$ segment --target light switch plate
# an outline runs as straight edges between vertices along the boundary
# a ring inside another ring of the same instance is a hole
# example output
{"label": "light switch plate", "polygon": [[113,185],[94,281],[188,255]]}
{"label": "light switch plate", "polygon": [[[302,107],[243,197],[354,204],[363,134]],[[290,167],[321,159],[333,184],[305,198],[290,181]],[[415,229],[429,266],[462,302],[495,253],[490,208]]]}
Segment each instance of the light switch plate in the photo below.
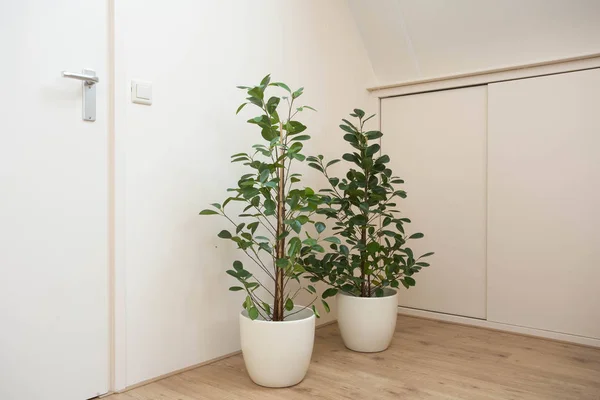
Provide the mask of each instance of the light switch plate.
{"label": "light switch plate", "polygon": [[133,103],[148,105],[152,105],[152,83],[144,81],[133,80],[131,84],[131,98]]}

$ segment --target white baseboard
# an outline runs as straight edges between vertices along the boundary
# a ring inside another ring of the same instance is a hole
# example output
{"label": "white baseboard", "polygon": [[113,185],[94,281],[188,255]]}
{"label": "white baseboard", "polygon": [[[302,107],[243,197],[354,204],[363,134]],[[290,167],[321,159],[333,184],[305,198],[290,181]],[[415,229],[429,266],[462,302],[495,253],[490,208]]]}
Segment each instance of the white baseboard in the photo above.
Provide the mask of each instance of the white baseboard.
{"label": "white baseboard", "polygon": [[458,324],[473,326],[494,330],[514,333],[522,335],[538,337],[558,341],[578,344],[593,347],[600,347],[600,339],[561,333],[550,331],[494,322],[480,319],[415,309],[403,307],[398,307],[398,314],[442,321]]}

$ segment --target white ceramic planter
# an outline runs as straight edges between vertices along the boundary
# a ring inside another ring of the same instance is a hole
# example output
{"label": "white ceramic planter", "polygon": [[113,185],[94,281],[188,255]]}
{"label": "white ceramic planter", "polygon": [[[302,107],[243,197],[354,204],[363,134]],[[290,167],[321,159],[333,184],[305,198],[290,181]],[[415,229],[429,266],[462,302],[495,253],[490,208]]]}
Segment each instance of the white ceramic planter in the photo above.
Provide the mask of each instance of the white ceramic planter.
{"label": "white ceramic planter", "polygon": [[364,298],[351,296],[340,292],[337,296],[337,313],[339,329],[345,346],[351,350],[362,352],[378,352],[383,351],[389,347],[394,334],[397,318],[398,294],[396,290],[389,288],[385,288],[383,297],[376,297]]}
{"label": "white ceramic planter", "polygon": [[[315,334],[315,316],[312,309],[308,308],[290,316],[289,320],[278,322],[259,320],[251,320],[244,309],[240,315],[240,324],[241,346],[246,368],[251,379],[258,385],[275,388],[292,386],[301,382],[307,373],[312,354]],[[297,311],[303,307],[296,307],[290,313]]]}

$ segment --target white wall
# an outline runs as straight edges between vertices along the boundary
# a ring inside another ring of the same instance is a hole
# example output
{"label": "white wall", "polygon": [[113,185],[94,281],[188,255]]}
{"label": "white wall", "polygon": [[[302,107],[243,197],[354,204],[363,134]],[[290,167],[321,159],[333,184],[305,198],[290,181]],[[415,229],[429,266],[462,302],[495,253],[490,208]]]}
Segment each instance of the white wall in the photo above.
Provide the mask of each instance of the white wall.
{"label": "white wall", "polygon": [[[342,143],[337,121],[357,106],[376,112],[376,103],[363,89],[376,83],[366,52],[345,1],[198,1],[150,2],[133,0],[116,3],[115,15],[116,155],[116,231],[117,307],[124,306],[117,314],[117,389],[238,350],[238,317],[242,296],[226,291],[234,281],[224,272],[240,255],[229,243],[217,238],[216,233],[226,225],[219,218],[199,217],[198,212],[212,202],[226,198],[225,188],[234,185],[242,170],[229,164],[229,156],[259,141],[259,132],[245,123],[251,112],[235,117],[235,110],[245,96],[235,85],[257,83],[266,73],[294,87],[306,87],[302,100],[318,109],[318,113],[305,115],[305,122],[314,138],[308,151],[339,155],[337,145]],[[153,82],[154,105],[145,106],[129,103],[129,81],[136,78]],[[317,175],[310,173],[307,181],[314,184]]]}
{"label": "white wall", "polygon": [[462,73],[551,60],[600,52],[600,2],[596,0],[379,0],[348,0],[369,54],[375,73],[382,84]]}

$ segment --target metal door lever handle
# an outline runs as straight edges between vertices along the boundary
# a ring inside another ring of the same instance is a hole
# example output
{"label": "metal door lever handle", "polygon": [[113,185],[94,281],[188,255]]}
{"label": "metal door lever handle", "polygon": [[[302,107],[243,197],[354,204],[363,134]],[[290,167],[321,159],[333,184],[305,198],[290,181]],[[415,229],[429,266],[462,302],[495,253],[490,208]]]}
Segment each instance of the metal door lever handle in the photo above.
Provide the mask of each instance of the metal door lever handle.
{"label": "metal door lever handle", "polygon": [[96,85],[99,81],[95,71],[90,69],[83,69],[81,73],[62,71],[62,76],[66,78],[75,79],[81,81],[83,99],[82,110],[82,120],[92,122],[96,120]]}
{"label": "metal door lever handle", "polygon": [[91,86],[92,85],[99,82],[99,78],[96,76],[86,75],[84,74],[65,71],[62,71],[62,75],[63,77],[85,81],[86,84]]}

